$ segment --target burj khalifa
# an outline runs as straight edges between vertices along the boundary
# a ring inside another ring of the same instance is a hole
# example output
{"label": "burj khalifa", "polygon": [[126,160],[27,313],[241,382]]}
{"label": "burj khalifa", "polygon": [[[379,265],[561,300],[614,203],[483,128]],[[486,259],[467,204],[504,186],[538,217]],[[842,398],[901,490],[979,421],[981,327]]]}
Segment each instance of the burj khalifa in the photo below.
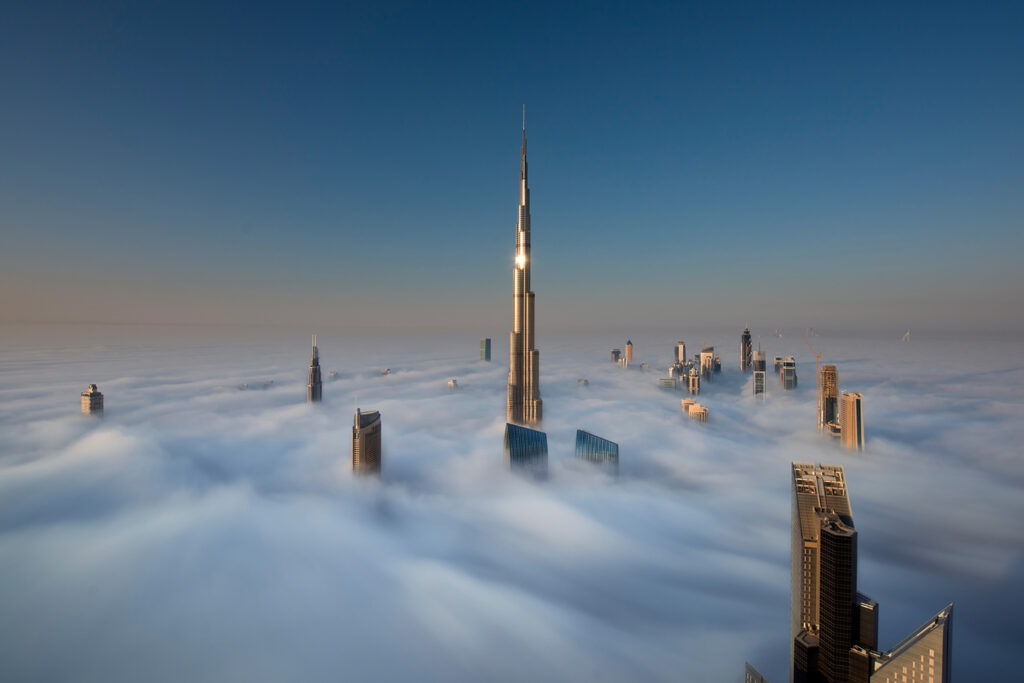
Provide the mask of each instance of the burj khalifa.
{"label": "burj khalifa", "polygon": [[539,352],[534,346],[534,293],[531,289],[530,194],[527,177],[527,159],[524,106],[523,133],[519,187],[519,199],[514,272],[514,308],[513,329],[510,335],[510,364],[507,389],[507,422],[529,425],[538,423],[542,418],[542,401],[539,388]]}

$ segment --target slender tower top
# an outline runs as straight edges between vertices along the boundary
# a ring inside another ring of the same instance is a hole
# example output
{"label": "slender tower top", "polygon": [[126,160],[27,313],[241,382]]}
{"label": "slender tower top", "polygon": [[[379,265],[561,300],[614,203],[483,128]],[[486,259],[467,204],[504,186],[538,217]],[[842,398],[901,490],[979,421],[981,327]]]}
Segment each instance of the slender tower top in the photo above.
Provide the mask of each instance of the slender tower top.
{"label": "slender tower top", "polygon": [[312,359],[318,359],[317,335],[313,333],[312,338]]}

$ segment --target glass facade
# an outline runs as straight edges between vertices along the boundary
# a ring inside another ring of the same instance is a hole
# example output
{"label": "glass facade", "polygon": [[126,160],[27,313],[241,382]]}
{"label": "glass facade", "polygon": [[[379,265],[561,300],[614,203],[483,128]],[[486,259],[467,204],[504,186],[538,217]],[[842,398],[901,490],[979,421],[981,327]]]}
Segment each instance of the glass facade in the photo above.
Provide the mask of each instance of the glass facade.
{"label": "glass facade", "polygon": [[548,451],[546,433],[507,422],[504,439],[504,456],[506,464],[512,469],[523,469],[541,472],[546,471]]}
{"label": "glass facade", "polygon": [[609,465],[617,471],[618,467],[619,451],[618,444],[582,430],[577,430],[575,453],[576,457],[591,462]]}

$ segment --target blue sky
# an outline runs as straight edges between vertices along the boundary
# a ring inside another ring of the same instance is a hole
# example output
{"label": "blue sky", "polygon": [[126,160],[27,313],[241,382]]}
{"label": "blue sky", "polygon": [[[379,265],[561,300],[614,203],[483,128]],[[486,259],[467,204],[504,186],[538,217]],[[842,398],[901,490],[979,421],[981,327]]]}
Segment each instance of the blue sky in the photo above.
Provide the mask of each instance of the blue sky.
{"label": "blue sky", "polygon": [[0,320],[318,324],[325,318],[359,321],[365,328],[505,328],[508,324],[521,104],[528,104],[537,314],[547,327],[656,326],[679,320],[716,324],[931,327],[1019,327],[1024,279],[1016,270],[1022,245],[1024,10],[1014,5],[883,4],[786,6],[633,3],[571,4],[223,5],[154,3],[6,7],[0,14],[0,228]]}

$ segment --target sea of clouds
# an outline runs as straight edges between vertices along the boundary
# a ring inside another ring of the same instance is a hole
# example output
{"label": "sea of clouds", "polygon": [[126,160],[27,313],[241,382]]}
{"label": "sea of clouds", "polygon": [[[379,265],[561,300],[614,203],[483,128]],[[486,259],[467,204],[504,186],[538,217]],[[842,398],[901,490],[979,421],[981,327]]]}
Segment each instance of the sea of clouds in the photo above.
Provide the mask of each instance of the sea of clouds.
{"label": "sea of clouds", "polygon": [[[844,452],[814,429],[814,359],[796,334],[760,336],[767,355],[797,355],[799,390],[784,393],[770,374],[768,400],[758,403],[738,365],[739,331],[633,335],[637,359],[650,362],[650,371],[614,367],[608,352],[626,341],[594,334],[539,337],[550,475],[544,482],[511,475],[502,463],[507,338],[495,337],[493,363],[479,362],[477,338],[353,337],[320,333],[325,398],[321,406],[304,403],[309,339],[277,332],[167,328],[50,328],[7,328],[0,359],[0,679],[102,681],[403,680],[740,681],[746,659],[777,683],[788,678],[790,499],[791,460],[844,464],[860,543],[859,589],[880,602],[880,645],[889,647],[948,603],[955,600],[953,670],[959,680],[1007,680],[1016,671],[1024,608],[1024,346],[1016,340],[886,336],[851,338],[825,333],[811,340],[838,369],[841,388],[865,393],[866,452]],[[658,388],[677,339],[685,339],[691,356],[704,342],[717,345],[725,370],[698,397],[709,409],[709,423],[697,424],[680,413],[681,394]],[[352,412],[357,405],[382,412],[384,453],[381,479],[353,478],[350,469]],[[577,427],[620,443],[618,478],[572,458]],[[92,381],[106,394],[106,416],[95,420],[79,414],[78,395]]]}

